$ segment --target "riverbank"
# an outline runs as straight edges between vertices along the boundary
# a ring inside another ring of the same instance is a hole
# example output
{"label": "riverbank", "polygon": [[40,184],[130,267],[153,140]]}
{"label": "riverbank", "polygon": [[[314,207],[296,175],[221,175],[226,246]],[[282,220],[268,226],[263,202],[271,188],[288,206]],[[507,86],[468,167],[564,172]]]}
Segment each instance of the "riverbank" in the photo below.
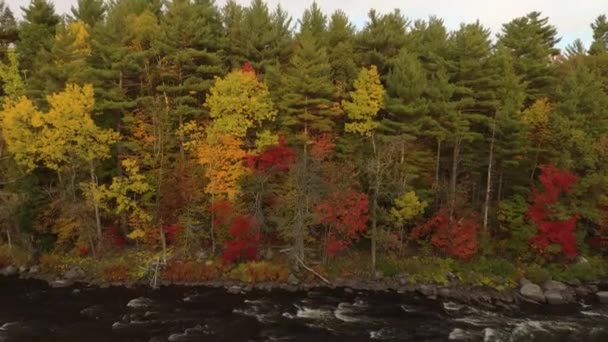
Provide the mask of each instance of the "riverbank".
{"label": "riverbank", "polygon": [[[608,304],[608,281],[575,282],[568,284],[553,280],[548,280],[541,284],[535,284],[525,278],[520,279],[519,286],[512,288],[499,290],[485,286],[466,284],[453,275],[448,275],[448,283],[441,284],[426,282],[409,282],[406,274],[399,277],[384,277],[376,279],[348,278],[336,278],[327,283],[317,279],[300,280],[290,273],[287,281],[268,281],[250,282],[224,278],[193,282],[170,281],[161,279],[157,279],[156,286],[170,286],[224,288],[230,293],[241,294],[253,291],[268,291],[281,290],[291,292],[308,291],[316,289],[342,289],[347,292],[361,291],[392,292],[403,294],[416,294],[433,300],[452,301],[465,304],[502,309],[514,309],[522,305],[566,305],[580,303]],[[74,267],[61,274],[57,273],[40,272],[40,266],[23,267],[9,266],[0,271],[0,275],[46,281],[51,287],[60,288],[81,285],[100,288],[117,287],[135,288],[140,287],[150,287],[150,279],[142,279],[126,281],[108,281],[87,277],[81,269]]]}

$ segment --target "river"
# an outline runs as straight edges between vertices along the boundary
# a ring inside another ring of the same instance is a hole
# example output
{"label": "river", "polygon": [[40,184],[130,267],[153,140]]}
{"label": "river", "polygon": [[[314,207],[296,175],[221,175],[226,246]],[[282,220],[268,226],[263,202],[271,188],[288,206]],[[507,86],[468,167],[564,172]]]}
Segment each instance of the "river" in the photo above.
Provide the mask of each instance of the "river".
{"label": "river", "polygon": [[608,306],[579,304],[561,307],[533,306],[510,310],[475,307],[449,302],[431,300],[411,294],[323,289],[296,293],[274,290],[270,292],[256,291],[233,294],[224,289],[213,288],[169,286],[154,290],[146,288],[99,288],[80,286],[61,288],[50,288],[45,282],[0,277],[0,341],[72,341],[76,342],[113,341],[155,341],[366,341],[375,340],[400,341],[608,341]]}

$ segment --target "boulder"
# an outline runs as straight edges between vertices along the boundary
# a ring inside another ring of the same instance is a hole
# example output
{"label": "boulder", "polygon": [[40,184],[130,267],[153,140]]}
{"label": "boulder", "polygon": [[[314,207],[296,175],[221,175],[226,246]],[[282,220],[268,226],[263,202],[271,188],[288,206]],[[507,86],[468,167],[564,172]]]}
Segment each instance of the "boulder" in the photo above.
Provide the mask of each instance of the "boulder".
{"label": "boulder", "polygon": [[55,280],[50,282],[49,285],[54,288],[61,288],[68,287],[72,285],[72,282],[64,279],[57,279]]}
{"label": "boulder", "polygon": [[300,282],[298,278],[295,275],[291,274],[288,277],[287,282],[292,285],[298,285]]}
{"label": "boulder", "polygon": [[139,297],[129,301],[127,304],[127,307],[134,308],[147,308],[152,306],[155,304],[153,300],[148,298],[143,297]]}
{"label": "boulder", "polygon": [[520,294],[524,297],[533,301],[540,303],[544,303],[545,301],[545,297],[542,290],[538,285],[531,283],[523,285],[520,289]]}
{"label": "boulder", "polygon": [[398,281],[401,286],[404,286],[408,284],[409,280],[407,275],[401,275],[398,277]]}
{"label": "boulder", "polygon": [[523,277],[519,280],[519,283],[520,287],[524,287],[523,286],[528,284],[532,284],[533,283],[529,280]]}
{"label": "boulder", "polygon": [[81,279],[85,277],[85,273],[80,267],[76,266],[74,266],[64,273],[63,277],[67,280],[74,280]]}
{"label": "boulder", "polygon": [[31,266],[29,270],[29,274],[35,274],[39,273],[39,266]]}
{"label": "boulder", "polygon": [[561,282],[553,280],[549,280],[545,282],[544,282],[542,286],[542,288],[546,291],[566,291],[568,290],[568,286]]}
{"label": "boulder", "polygon": [[549,290],[544,292],[544,295],[548,304],[555,305],[565,304],[569,302],[566,296],[562,292],[554,290]]}
{"label": "boulder", "polygon": [[608,304],[608,291],[600,291],[602,292],[597,292],[596,295],[597,296],[600,303],[604,304]]}
{"label": "boulder", "polygon": [[10,276],[14,275],[18,273],[18,271],[17,267],[13,266],[14,265],[10,265],[8,266],[2,270],[1,274],[6,276]]}
{"label": "boulder", "polygon": [[19,273],[23,274],[27,272],[28,270],[29,269],[25,266],[20,266],[19,269]]}

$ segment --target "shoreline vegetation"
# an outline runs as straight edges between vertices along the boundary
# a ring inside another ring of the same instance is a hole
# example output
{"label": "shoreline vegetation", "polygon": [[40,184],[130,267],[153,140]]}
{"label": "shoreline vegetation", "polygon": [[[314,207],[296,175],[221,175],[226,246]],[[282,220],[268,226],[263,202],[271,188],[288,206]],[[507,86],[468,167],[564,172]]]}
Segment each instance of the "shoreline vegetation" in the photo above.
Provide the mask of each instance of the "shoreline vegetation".
{"label": "shoreline vegetation", "polygon": [[271,8],[262,0],[245,5],[229,0],[222,6],[210,0],[79,0],[68,15],[59,16],[50,0],[29,0],[18,17],[0,0],[0,269],[3,274],[44,279],[54,286],[67,286],[75,282],[131,285],[204,284],[244,290],[255,287],[301,289],[310,286],[340,286],[376,290],[415,291],[429,297],[448,297],[508,304],[528,302],[560,304],[586,300],[608,302],[608,45],[608,18],[600,12],[590,26],[594,39],[590,47],[577,40],[561,51],[559,33],[544,14],[534,11],[506,23],[495,33],[476,21],[449,30],[440,18],[409,18],[400,10],[384,13],[370,10],[367,22],[357,28],[343,10],[328,14],[315,2],[297,19],[280,7]]}

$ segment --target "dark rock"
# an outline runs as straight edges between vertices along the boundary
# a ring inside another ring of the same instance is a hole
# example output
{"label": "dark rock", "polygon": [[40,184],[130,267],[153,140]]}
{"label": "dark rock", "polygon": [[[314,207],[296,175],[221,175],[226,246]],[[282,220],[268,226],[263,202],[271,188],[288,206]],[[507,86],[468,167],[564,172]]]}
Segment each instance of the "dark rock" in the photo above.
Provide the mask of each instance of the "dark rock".
{"label": "dark rock", "polygon": [[354,292],[354,290],[350,288],[348,288],[348,287],[344,289],[344,292],[348,294],[353,294]]}
{"label": "dark rock", "polygon": [[29,274],[35,274],[39,273],[39,266],[35,265],[35,266],[30,267],[29,272]]}
{"label": "dark rock", "polygon": [[559,305],[568,303],[566,296],[562,294],[562,292],[555,290],[548,290],[544,292],[544,295],[548,304],[555,305]]}
{"label": "dark rock", "polygon": [[242,294],[243,292],[242,288],[240,286],[234,285],[229,287],[228,286],[227,292],[231,294]]}
{"label": "dark rock", "polygon": [[582,285],[582,283],[581,281],[577,279],[572,279],[574,280],[567,281],[566,284],[573,287],[577,287]]}
{"label": "dark rock", "polygon": [[418,292],[430,299],[436,299],[437,294],[437,290],[435,286],[431,285],[423,284],[418,287]]}
{"label": "dark rock", "polygon": [[399,285],[404,286],[408,284],[409,280],[407,275],[400,275],[398,279]]}
{"label": "dark rock", "polygon": [[546,291],[566,291],[568,290],[568,286],[561,282],[553,280],[549,280],[545,282],[544,282],[542,286],[542,288]]}
{"label": "dark rock", "polygon": [[608,291],[600,291],[602,292],[597,292],[596,295],[600,303],[604,304],[608,304]]}
{"label": "dark rock", "polygon": [[19,269],[19,273],[23,274],[27,272],[28,270],[29,269],[25,266],[20,266]]}
{"label": "dark rock", "polygon": [[520,294],[524,297],[539,303],[544,303],[545,301],[545,297],[542,290],[538,285],[531,283],[523,285],[520,289]]}
{"label": "dark rock", "polygon": [[443,287],[438,290],[438,295],[441,297],[447,298],[451,298],[452,294],[452,292],[449,288]]}
{"label": "dark rock", "polygon": [[576,296],[583,298],[588,297],[594,293],[589,287],[585,286],[579,286],[574,289]]}

